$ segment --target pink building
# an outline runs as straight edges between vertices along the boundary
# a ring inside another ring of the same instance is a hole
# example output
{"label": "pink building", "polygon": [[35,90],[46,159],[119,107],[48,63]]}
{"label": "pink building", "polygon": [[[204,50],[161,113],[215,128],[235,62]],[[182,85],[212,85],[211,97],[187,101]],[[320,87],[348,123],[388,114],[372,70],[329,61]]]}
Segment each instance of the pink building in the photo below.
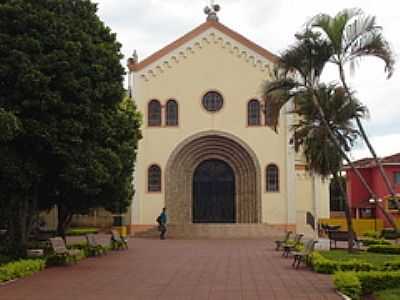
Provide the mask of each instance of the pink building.
{"label": "pink building", "polygon": [[[385,219],[381,211],[375,209],[375,204],[370,202],[370,195],[360,182],[354,172],[350,168],[346,168],[347,193],[352,205],[353,218],[380,218],[387,224]],[[369,158],[365,158],[354,162],[355,165],[364,177],[372,189],[376,194],[383,205],[390,210],[395,217],[400,219],[400,212],[396,210],[394,205],[385,198],[390,194],[379,171],[373,159]],[[389,179],[395,188],[396,192],[400,194],[400,153],[383,158],[382,163],[385,171]]]}

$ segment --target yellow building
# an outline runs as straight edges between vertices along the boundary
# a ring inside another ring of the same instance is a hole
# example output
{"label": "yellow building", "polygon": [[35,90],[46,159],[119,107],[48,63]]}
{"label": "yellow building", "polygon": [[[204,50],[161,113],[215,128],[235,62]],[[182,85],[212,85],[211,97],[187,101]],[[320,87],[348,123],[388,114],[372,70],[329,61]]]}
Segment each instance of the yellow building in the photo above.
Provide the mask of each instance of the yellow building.
{"label": "yellow building", "polygon": [[274,132],[268,125],[269,115],[261,98],[261,85],[268,79],[276,61],[276,56],[220,23],[215,12],[211,11],[208,15],[207,21],[177,40],[140,62],[134,56],[128,60],[130,93],[144,117],[143,137],[139,145],[135,177],[136,192],[131,209],[131,225],[134,230],[155,224],[155,220],[163,207],[167,208],[170,235],[192,237],[232,237],[269,235],[276,227],[280,230],[287,228],[312,235],[311,227],[306,224],[307,211],[317,219],[329,217],[329,203],[328,184],[315,177],[309,176],[300,158],[289,144],[291,116],[282,112],[278,133]]}

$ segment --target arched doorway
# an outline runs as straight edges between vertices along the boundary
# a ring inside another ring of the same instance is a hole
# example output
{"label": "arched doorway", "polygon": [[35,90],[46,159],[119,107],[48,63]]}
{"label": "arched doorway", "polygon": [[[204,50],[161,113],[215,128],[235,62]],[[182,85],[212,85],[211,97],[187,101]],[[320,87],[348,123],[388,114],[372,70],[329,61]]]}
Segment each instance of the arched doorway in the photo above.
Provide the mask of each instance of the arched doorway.
{"label": "arched doorway", "polygon": [[211,159],[203,161],[195,170],[193,177],[193,223],[235,223],[235,177],[234,172],[230,166],[222,160],[216,159]]}
{"label": "arched doorway", "polygon": [[181,142],[171,154],[166,166],[165,177],[165,204],[168,210],[169,224],[174,225],[192,224],[194,220],[193,214],[194,192],[193,193],[195,171],[204,161],[213,160],[218,160],[224,162],[232,169],[235,181],[234,186],[235,209],[234,220],[235,223],[261,223],[261,169],[256,156],[252,149],[244,142],[232,134],[218,131],[205,131],[189,137]]}

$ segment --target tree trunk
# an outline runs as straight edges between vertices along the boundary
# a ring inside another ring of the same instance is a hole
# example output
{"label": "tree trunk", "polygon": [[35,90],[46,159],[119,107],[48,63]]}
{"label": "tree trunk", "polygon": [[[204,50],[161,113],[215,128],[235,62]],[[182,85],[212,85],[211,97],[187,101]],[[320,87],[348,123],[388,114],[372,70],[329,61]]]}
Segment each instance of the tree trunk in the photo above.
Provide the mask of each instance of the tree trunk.
{"label": "tree trunk", "polygon": [[342,181],[340,180],[337,172],[332,172],[332,174],[337,183],[338,183],[340,192],[344,198],[345,199],[344,204],[346,220],[347,225],[349,234],[348,237],[348,252],[353,252],[354,250],[353,246],[354,246],[355,235],[354,232],[352,220],[351,205],[350,201],[348,200],[347,193],[342,184]]}
{"label": "tree trunk", "polygon": [[66,236],[66,231],[72,219],[73,214],[65,207],[61,205],[58,205],[58,216],[57,233],[60,237],[61,236],[64,240]]}
{"label": "tree trunk", "polygon": [[[395,196],[396,194],[395,190],[388,177],[379,158],[378,157],[367,135],[360,119],[360,118],[356,117],[356,121],[357,125],[362,137],[370,152],[374,160],[374,161],[378,167],[379,172],[383,179],[387,189],[391,196]],[[351,98],[351,94],[346,82],[345,77],[343,66],[339,63],[339,72],[341,81],[344,88],[348,96]],[[395,202],[397,209],[400,209],[399,203],[396,200]]]}
{"label": "tree trunk", "polygon": [[[336,137],[330,127],[323,110],[319,103],[317,96],[314,89],[312,89],[313,93],[313,97],[312,98],[313,102],[319,113],[322,121],[329,134],[330,139],[335,145],[338,150],[347,163],[351,168],[358,178],[363,186],[367,189],[368,193],[377,201],[378,198],[366,181],[358,169],[354,165],[346,153],[342,148]],[[391,214],[385,214],[385,216],[393,228],[397,231],[398,229],[395,220]]]}

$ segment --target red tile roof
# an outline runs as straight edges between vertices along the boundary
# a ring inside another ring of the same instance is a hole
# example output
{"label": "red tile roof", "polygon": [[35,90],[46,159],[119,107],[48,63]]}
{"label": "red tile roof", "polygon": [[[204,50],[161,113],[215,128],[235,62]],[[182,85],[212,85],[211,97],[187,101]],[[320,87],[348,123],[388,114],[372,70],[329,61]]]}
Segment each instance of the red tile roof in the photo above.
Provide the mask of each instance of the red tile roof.
{"label": "red tile roof", "polygon": [[[357,160],[353,162],[354,166],[358,168],[371,168],[376,166],[375,162],[373,158],[362,158],[364,159]],[[400,153],[398,153],[393,155],[382,158],[381,161],[383,165],[389,165],[396,164],[400,165]],[[347,164],[344,168],[346,169],[349,168]]]}

